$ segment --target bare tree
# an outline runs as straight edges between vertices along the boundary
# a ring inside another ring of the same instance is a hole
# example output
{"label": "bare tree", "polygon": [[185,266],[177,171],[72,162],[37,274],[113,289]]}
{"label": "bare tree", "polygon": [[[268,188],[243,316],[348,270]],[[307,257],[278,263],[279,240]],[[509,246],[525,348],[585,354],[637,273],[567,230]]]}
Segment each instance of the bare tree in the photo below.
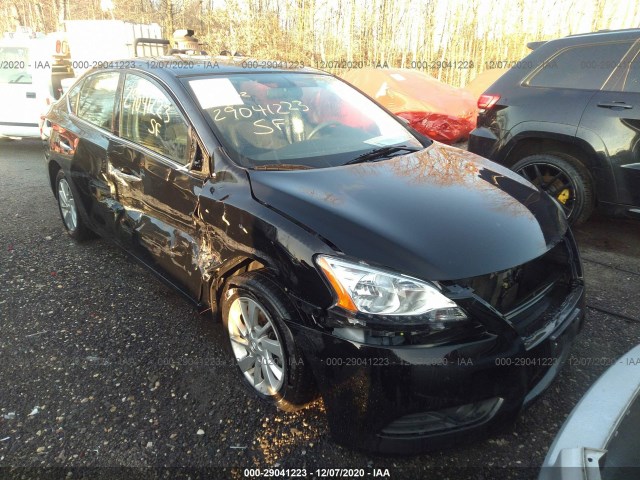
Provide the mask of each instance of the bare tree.
{"label": "bare tree", "polygon": [[640,2],[621,3],[615,0],[538,0],[534,2],[497,0],[491,3],[481,0],[370,0],[366,2],[355,0],[227,0],[223,3],[199,0],[119,0],[107,16],[100,7],[100,0],[45,0],[35,3],[31,0],[0,0],[0,31],[12,31],[20,24],[46,33],[57,30],[65,19],[113,18],[141,23],[160,22],[168,38],[176,28],[195,28],[199,37],[214,54],[222,50],[237,51],[256,57],[293,61],[313,65],[320,61],[330,70],[338,72],[341,67],[386,64],[391,67],[419,68],[439,79],[456,86],[462,86],[482,70],[521,60],[528,52],[526,42],[616,26],[637,26],[640,22]]}

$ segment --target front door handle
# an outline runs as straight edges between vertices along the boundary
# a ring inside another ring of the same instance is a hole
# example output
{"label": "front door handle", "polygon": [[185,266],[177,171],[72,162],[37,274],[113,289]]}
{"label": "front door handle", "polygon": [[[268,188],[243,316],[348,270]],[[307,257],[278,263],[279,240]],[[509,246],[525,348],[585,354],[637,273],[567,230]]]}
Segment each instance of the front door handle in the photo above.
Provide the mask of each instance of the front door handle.
{"label": "front door handle", "polygon": [[633,106],[621,101],[613,101],[611,102],[606,102],[598,103],[597,106],[601,108],[605,108],[614,109],[618,108],[621,109],[631,109],[634,107]]}

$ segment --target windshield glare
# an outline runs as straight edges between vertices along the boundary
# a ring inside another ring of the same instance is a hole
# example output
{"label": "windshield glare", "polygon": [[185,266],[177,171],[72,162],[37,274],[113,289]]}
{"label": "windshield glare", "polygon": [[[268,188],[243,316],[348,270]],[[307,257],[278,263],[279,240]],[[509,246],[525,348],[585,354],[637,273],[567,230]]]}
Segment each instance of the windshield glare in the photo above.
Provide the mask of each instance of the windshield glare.
{"label": "windshield glare", "polygon": [[245,167],[252,168],[281,164],[320,168],[345,164],[362,154],[385,146],[406,146],[417,150],[423,145],[397,120],[357,91],[339,80],[327,75],[291,73],[241,74],[189,80],[189,85],[215,132],[233,160]]}

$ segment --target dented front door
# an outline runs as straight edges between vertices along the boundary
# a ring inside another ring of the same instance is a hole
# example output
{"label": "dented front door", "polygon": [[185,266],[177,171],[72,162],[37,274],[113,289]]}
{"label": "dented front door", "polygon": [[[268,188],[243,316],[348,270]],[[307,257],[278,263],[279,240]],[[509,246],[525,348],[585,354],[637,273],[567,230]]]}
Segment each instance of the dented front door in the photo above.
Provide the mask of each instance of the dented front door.
{"label": "dented front door", "polygon": [[189,168],[189,129],[186,120],[169,95],[160,85],[148,78],[135,74],[127,74],[124,82],[120,118],[120,143],[112,145],[109,156],[111,172],[115,181],[121,184],[122,197],[120,201],[124,208],[119,227],[119,239],[129,245],[134,254],[192,298],[199,299],[202,279],[197,264],[197,250],[195,214],[198,203],[198,197],[204,181],[199,173],[191,172]]}

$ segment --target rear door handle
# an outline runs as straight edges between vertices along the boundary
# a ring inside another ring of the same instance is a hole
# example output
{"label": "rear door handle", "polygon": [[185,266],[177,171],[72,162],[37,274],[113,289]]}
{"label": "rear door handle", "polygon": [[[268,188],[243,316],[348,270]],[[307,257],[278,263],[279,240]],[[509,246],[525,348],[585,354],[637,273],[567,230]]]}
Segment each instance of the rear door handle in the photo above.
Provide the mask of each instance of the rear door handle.
{"label": "rear door handle", "polygon": [[58,141],[58,144],[63,151],[68,152],[72,151],[73,149],[66,139],[60,137]]}
{"label": "rear door handle", "polygon": [[30,98],[35,99],[36,97],[36,93],[34,92],[26,92],[26,98]]}
{"label": "rear door handle", "polygon": [[606,108],[613,109],[617,108],[622,109],[631,109],[634,107],[633,106],[621,101],[613,101],[611,102],[606,102],[598,103],[597,106],[601,108]]}

